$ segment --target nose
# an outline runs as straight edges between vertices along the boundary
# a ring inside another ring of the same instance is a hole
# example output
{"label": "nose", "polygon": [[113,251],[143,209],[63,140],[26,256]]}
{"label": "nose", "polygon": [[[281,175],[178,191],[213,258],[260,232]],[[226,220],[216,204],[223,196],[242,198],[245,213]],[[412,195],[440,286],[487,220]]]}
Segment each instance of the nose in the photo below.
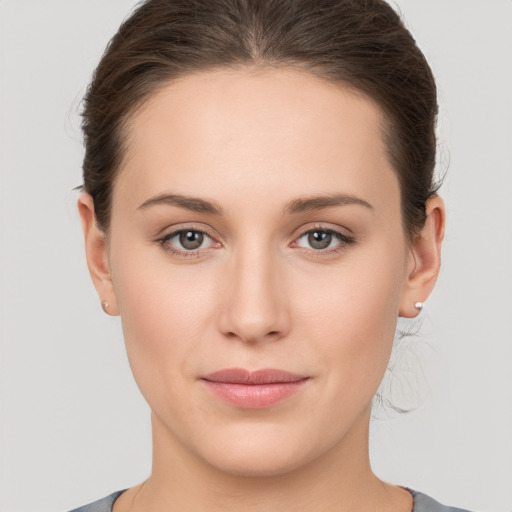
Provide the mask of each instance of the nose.
{"label": "nose", "polygon": [[286,288],[284,276],[278,267],[275,257],[267,251],[257,250],[245,250],[232,255],[232,259],[227,267],[223,287],[223,293],[224,299],[219,317],[220,329],[225,336],[238,339],[252,344],[264,341],[276,340],[286,336],[290,328],[290,318],[289,309],[286,299]]}

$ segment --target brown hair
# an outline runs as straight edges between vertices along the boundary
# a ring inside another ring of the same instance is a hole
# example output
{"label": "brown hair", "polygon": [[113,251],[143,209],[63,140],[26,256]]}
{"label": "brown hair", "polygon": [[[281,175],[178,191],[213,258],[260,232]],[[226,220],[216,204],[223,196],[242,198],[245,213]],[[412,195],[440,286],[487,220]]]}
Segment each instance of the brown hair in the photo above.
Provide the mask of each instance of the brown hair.
{"label": "brown hair", "polygon": [[220,67],[266,66],[294,66],[354,89],[375,100],[383,110],[387,123],[384,137],[390,159],[400,182],[404,228],[410,237],[424,224],[426,200],[437,191],[434,176],[436,145],[435,128],[438,108],[434,78],[426,60],[395,11],[384,0],[147,0],[141,4],[121,26],[110,42],[96,70],[84,100],[83,123],[85,154],[83,165],[84,190],[93,196],[98,226],[108,231],[113,183],[123,159],[123,129],[133,112],[158,89],[170,81],[186,74]]}

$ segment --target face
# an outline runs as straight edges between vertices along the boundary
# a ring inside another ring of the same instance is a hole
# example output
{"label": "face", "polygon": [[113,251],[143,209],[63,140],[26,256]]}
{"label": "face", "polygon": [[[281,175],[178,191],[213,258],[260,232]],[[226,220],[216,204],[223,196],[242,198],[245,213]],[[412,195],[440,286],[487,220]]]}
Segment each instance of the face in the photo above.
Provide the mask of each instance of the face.
{"label": "face", "polygon": [[127,136],[128,151],[114,187],[111,224],[108,245],[108,264],[115,304],[121,314],[128,355],[135,378],[153,413],[155,443],[168,444],[229,473],[267,475],[287,472],[340,449],[366,435],[369,405],[385,371],[393,341],[396,323],[414,258],[402,227],[399,183],[388,160],[382,138],[383,117],[379,108],[371,100],[297,70],[264,70],[212,71],[188,76],[161,89],[132,117]]}

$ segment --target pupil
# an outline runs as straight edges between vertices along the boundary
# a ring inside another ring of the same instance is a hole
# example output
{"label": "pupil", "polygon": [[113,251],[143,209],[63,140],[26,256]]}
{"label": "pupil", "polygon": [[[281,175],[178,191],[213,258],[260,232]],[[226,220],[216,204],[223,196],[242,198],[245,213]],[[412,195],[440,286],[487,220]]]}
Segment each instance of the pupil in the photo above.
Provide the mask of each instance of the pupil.
{"label": "pupil", "polygon": [[308,236],[309,242],[312,247],[316,249],[323,249],[327,248],[330,244],[333,236],[329,233],[324,231],[313,231]]}
{"label": "pupil", "polygon": [[180,234],[180,242],[183,247],[190,250],[198,249],[202,244],[204,237],[203,233],[192,231],[185,231]]}

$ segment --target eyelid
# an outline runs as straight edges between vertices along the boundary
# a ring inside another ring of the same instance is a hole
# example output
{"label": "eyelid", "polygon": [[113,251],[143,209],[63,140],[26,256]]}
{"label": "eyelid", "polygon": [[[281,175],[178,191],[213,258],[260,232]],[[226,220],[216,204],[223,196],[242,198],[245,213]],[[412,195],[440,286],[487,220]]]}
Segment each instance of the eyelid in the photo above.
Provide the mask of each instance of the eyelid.
{"label": "eyelid", "polygon": [[213,230],[209,227],[201,223],[197,223],[192,221],[193,222],[179,222],[175,224],[169,225],[164,228],[159,230],[155,235],[155,239],[160,239],[165,237],[171,234],[187,230],[196,231],[206,234],[212,238],[219,238],[213,234]]}
{"label": "eyelid", "polygon": [[298,229],[294,239],[295,240],[304,235],[312,231],[318,230],[319,231],[332,232],[338,234],[344,238],[348,239],[353,238],[353,231],[348,228],[331,224],[329,223],[316,222],[302,226]]}

